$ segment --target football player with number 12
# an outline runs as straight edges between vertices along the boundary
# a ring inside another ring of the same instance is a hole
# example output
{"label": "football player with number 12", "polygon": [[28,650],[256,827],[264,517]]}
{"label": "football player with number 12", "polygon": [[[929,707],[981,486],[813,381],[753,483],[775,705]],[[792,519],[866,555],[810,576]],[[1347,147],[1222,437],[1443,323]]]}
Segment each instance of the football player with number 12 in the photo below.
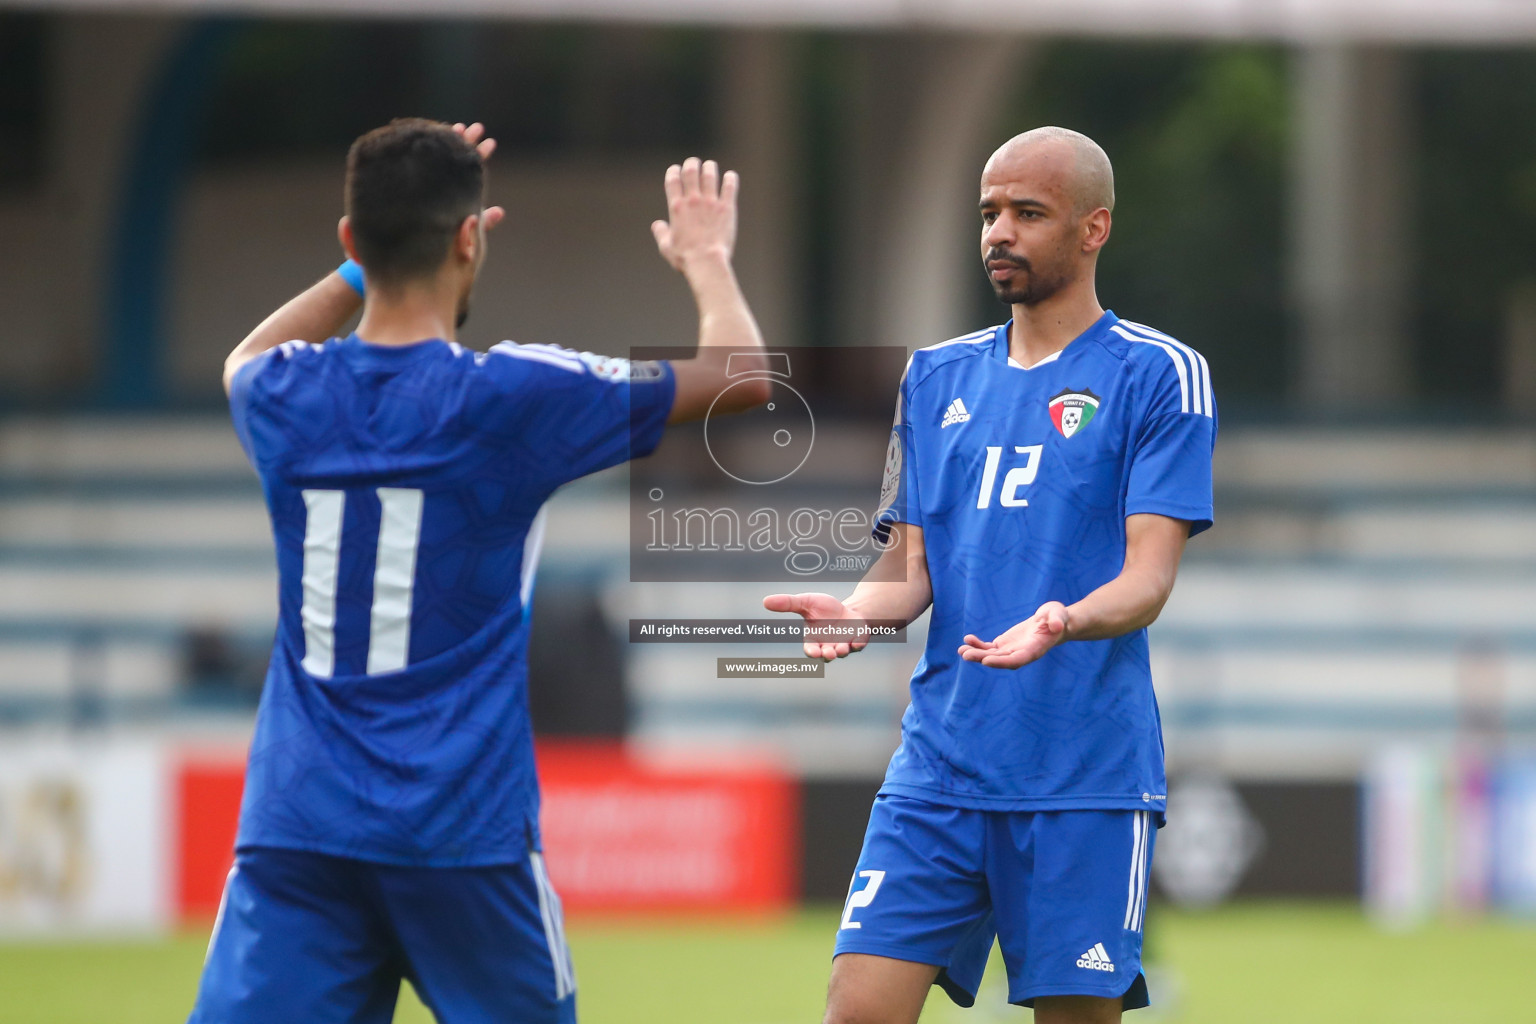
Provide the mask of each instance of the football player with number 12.
{"label": "football player with number 12", "polygon": [[[1212,525],[1212,457],[1217,425],[1209,368],[1199,353],[1160,331],[1118,317],[1099,306],[1094,279],[1098,254],[1109,238],[1114,197],[1112,168],[1101,147],[1075,131],[1044,127],[1013,138],[989,158],[980,180],[981,252],[993,288],[1013,319],[915,352],[900,387],[875,533],[888,544],[881,560],[845,602],[825,594],[772,595],[764,607],[808,619],[913,620],[932,606],[926,649],[914,672],[901,740],[875,803],[838,932],[826,1024],[913,1024],[933,983],[963,1005],[972,1004],[995,936],[1001,942],[1011,1001],[1033,1007],[1039,1024],[1102,1024],[1149,1002],[1140,962],[1149,866],[1166,799],[1162,741],[1145,634],[1170,595],[1186,540]],[[806,654],[831,661],[865,646],[807,642]]]}

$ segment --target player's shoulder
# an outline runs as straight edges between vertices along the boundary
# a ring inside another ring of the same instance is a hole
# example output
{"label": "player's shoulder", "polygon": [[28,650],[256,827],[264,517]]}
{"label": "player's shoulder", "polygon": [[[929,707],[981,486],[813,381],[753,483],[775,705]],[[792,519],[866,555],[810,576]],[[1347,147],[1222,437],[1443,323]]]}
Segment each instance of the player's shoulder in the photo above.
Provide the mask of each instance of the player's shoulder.
{"label": "player's shoulder", "polygon": [[915,350],[910,358],[905,373],[905,379],[909,390],[916,387],[940,368],[975,358],[984,358],[991,350],[999,325],[994,325]]}
{"label": "player's shoulder", "polygon": [[251,359],[235,373],[232,383],[231,397],[249,398],[274,392],[313,388],[324,376],[315,370],[334,353],[336,338],[320,344],[295,339],[284,342]]}
{"label": "player's shoulder", "polygon": [[1209,366],[1205,358],[1196,349],[1173,336],[1156,328],[1119,317],[1110,324],[1102,339],[1103,346],[1124,360],[1138,377],[1147,381],[1151,391],[1161,387],[1178,390],[1183,411],[1211,414],[1213,400]]}
{"label": "player's shoulder", "polygon": [[333,350],[338,341],[335,337],[319,344],[297,339],[284,342],[272,349],[272,356],[277,359],[296,360],[320,358],[325,355],[328,348]]}
{"label": "player's shoulder", "polygon": [[508,339],[494,345],[485,355],[485,364],[499,368],[516,367],[530,371],[547,368],[573,374],[584,374],[587,368],[575,351],[551,344],[523,344]]}
{"label": "player's shoulder", "polygon": [[574,350],[551,344],[521,344],[507,339],[493,346],[485,356],[493,366],[532,374],[573,375],[580,377],[593,377],[608,381],[646,380],[661,377],[664,373],[659,363],[641,361]]}
{"label": "player's shoulder", "polygon": [[252,361],[258,363],[259,372],[281,371],[288,367],[311,364],[324,359],[335,352],[336,338],[319,344],[296,339],[284,342],[267,351]]}
{"label": "player's shoulder", "polygon": [[1116,318],[1100,338],[1104,347],[1139,370],[1156,374],[1175,372],[1179,366],[1187,369],[1204,363],[1204,358],[1192,347],[1173,336],[1156,328],[1123,318]]}

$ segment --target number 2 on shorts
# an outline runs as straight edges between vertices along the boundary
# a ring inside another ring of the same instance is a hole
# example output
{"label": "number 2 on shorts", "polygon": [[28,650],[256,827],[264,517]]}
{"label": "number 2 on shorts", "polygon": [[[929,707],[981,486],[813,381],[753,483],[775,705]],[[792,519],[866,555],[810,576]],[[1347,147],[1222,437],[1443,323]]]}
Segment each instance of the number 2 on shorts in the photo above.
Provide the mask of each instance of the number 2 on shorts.
{"label": "number 2 on shorts", "polygon": [[[860,922],[852,920],[852,915],[855,909],[869,906],[873,901],[887,872],[880,870],[867,870],[858,872],[850,884],[850,890],[842,917],[840,929],[857,929],[863,927]],[[856,892],[853,887],[860,878],[867,879],[867,884]]]}

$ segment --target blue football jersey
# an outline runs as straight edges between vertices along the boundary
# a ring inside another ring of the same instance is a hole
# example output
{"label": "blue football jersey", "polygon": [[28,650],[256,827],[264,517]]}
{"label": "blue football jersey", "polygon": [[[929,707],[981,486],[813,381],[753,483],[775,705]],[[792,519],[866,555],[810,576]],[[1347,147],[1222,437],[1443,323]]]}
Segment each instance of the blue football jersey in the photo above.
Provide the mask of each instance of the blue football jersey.
{"label": "blue football jersey", "polygon": [[373,346],[354,336],[317,345],[290,341],[243,366],[232,383],[231,408],[236,430],[261,479],[275,537],[279,583],[276,639],[249,755],[237,846],[294,848],[401,865],[460,866],[520,862],[537,838],[538,793],[527,699],[528,611],[546,500],[562,483],[650,452],[661,438],[675,389],[671,367],[507,342],[484,354],[436,340],[403,347]]}
{"label": "blue football jersey", "polygon": [[1008,356],[1009,323],[914,352],[902,382],[876,530],[895,520],[922,527],[933,597],[927,647],[911,678],[911,701],[883,791],[956,806],[995,810],[1163,809],[1166,791],[1160,723],[1150,672],[1145,629],[1108,640],[1067,642],[1016,671],[961,660],[956,651],[968,632],[989,640],[1030,616],[1047,600],[1073,603],[1119,575],[1126,552],[1125,517],[1149,512],[1190,521],[1192,535],[1212,525],[1212,456],[1217,424],[1209,371],[1202,356],[1167,335],[1107,314],[1059,353],[1026,370]]}

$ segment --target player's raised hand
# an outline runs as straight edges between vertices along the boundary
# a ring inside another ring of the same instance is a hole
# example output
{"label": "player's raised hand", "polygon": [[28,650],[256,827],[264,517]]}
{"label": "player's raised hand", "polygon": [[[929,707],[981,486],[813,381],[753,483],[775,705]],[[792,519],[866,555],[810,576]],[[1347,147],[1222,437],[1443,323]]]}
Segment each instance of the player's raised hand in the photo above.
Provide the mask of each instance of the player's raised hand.
{"label": "player's raised hand", "polygon": [[452,126],[454,131],[466,139],[470,144],[474,145],[482,160],[488,160],[495,150],[497,142],[492,138],[487,136],[485,126],[479,122],[470,124],[456,123]]}
{"label": "player's raised hand", "polygon": [[[475,147],[483,162],[488,160],[494,152],[497,144],[495,139],[487,136],[485,127],[482,123],[477,122],[470,124],[456,123],[452,126],[454,131],[459,134]],[[501,206],[486,207],[482,212],[482,221],[486,230],[494,229],[504,218],[505,212]]]}
{"label": "player's raised hand", "polygon": [[[799,594],[774,594],[763,599],[763,606],[769,611],[800,614],[809,628],[834,622],[848,623],[857,622],[862,628],[863,618],[852,612],[839,600],[823,593],[803,593]],[[868,644],[868,634],[861,629],[854,639],[844,642],[822,642],[808,639],[802,646],[807,657],[829,662],[863,649]]]}
{"label": "player's raised hand", "polygon": [[1069,619],[1066,608],[1058,601],[1044,603],[1031,618],[1019,623],[991,641],[985,641],[974,635],[965,635],[964,644],[957,650],[963,660],[980,663],[989,667],[1016,669],[1037,660],[1064,639]]}
{"label": "player's raised hand", "polygon": [[690,263],[699,259],[731,259],[736,241],[738,176],[733,170],[721,174],[717,162],[690,157],[681,164],[669,166],[663,178],[668,205],[668,220],[656,220],[651,226],[660,254],[676,269],[686,273]]}

